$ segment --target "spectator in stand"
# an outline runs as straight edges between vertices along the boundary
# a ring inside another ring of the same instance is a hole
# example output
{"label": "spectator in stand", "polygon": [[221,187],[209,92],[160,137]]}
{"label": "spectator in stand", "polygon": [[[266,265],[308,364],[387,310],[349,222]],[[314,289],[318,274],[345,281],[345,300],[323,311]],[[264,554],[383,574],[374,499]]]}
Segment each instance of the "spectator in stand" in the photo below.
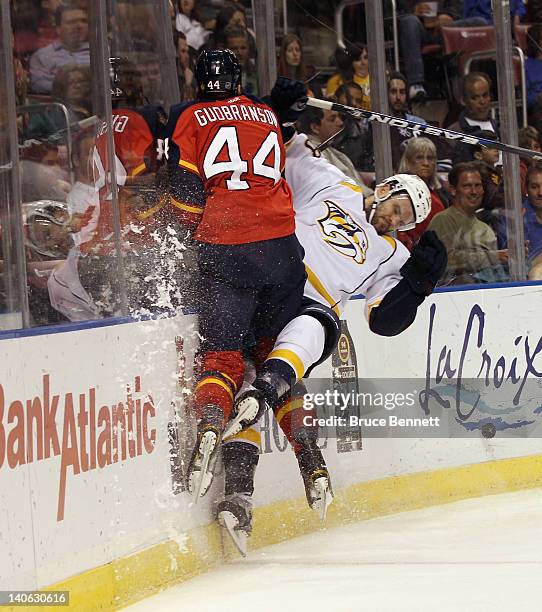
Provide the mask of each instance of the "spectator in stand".
{"label": "spectator in stand", "polygon": [[529,123],[540,130],[542,125],[542,24],[538,23],[533,25],[528,29],[527,38],[527,58],[525,62],[525,71],[527,91],[527,102],[529,118]]}
{"label": "spectator in stand", "polygon": [[[407,102],[407,81],[405,76],[398,72],[393,72],[389,75],[387,84],[389,109],[391,114],[396,117],[410,121],[415,121],[423,124],[427,123],[424,118],[411,114],[409,106]],[[392,160],[394,171],[398,169],[400,160],[404,152],[404,144],[413,137],[412,130],[405,128],[395,128],[390,131],[391,142]]]}
{"label": "spectator in stand", "polygon": [[[499,139],[499,129],[497,124],[491,117],[491,80],[485,73],[477,72],[471,72],[464,77],[462,83],[462,93],[464,109],[460,114],[457,122],[449,126],[449,130],[478,135],[482,131],[493,133],[495,139]],[[450,151],[449,155],[455,164],[460,162],[472,160],[473,153],[471,145],[456,144],[451,142],[448,143]]]}
{"label": "spectator in stand", "polygon": [[[491,4],[491,0],[464,0],[464,18],[484,18],[486,25],[493,25],[493,13]],[[526,13],[526,9],[524,0],[510,0],[510,11],[514,25],[519,23]]]}
{"label": "spectator in stand", "polygon": [[283,37],[280,50],[277,67],[277,75],[286,77],[293,80],[300,80],[307,84],[309,96],[322,97],[321,87],[315,88],[315,83],[310,81],[315,77],[316,73],[314,67],[307,67],[305,63],[303,49],[301,40],[296,34],[288,34]]}
{"label": "spectator in stand", "polygon": [[323,157],[357,183],[362,188],[364,195],[369,195],[374,192],[365,185],[361,176],[355,168],[352,162],[345,154],[334,147],[332,143],[340,140],[344,125],[342,117],[336,111],[328,110],[324,110],[312,107],[308,107],[300,116],[297,125],[299,131],[305,133],[308,137],[310,143],[317,147],[331,138],[333,139],[330,144],[321,150],[315,151],[315,155]]}
{"label": "spectator in stand", "polygon": [[[478,218],[489,225],[496,231],[502,211],[505,205],[504,187],[503,178],[502,167],[499,163],[500,157],[500,152],[496,149],[489,148],[482,145],[474,145],[470,147],[471,157],[468,161],[472,161],[477,163],[481,174],[484,193],[480,209],[477,214]],[[482,130],[476,133],[477,136],[485,139],[492,140],[496,138],[494,133]]]}
{"label": "spectator in stand", "polygon": [[216,48],[226,48],[225,31],[228,27],[235,26],[247,30],[249,35],[250,47],[250,56],[256,59],[256,46],[254,34],[247,28],[246,12],[244,6],[236,2],[225,2],[223,7],[216,16],[216,22],[213,36],[208,41],[208,46]]}
{"label": "spectator in stand", "polygon": [[136,78],[142,91],[144,104],[161,106],[163,105],[162,96],[162,82],[161,78],[162,72],[159,55],[153,51],[145,51],[134,54],[134,60],[136,67]]}
{"label": "spectator in stand", "polygon": [[347,45],[346,49],[337,48],[335,56],[338,72],[330,77],[326,86],[326,95],[329,97],[336,95],[337,90],[344,84],[353,82],[358,85],[362,92],[362,99],[360,108],[367,110],[371,109],[370,94],[370,83],[368,51],[366,45],[359,43],[353,43]]}
{"label": "spectator in stand", "polygon": [[[68,111],[70,122],[77,122],[92,116],[91,108],[90,89],[91,80],[89,67],[75,64],[62,66],[58,71],[53,82],[52,94],[54,101],[65,105]],[[62,129],[66,128],[65,114],[55,107],[55,112],[51,117],[58,129]]]}
{"label": "spectator in stand", "polygon": [[308,77],[307,69],[304,63],[301,39],[296,34],[286,34],[282,40],[277,67],[277,75],[286,77],[293,80],[297,80],[306,81]]}
{"label": "spectator in stand", "polygon": [[[337,144],[337,148],[348,156],[357,169],[370,172],[374,170],[374,158],[372,140],[372,131],[369,123],[364,119],[357,119],[347,116],[344,119],[344,132],[339,143]],[[348,82],[340,86],[334,97],[339,103],[358,108],[361,108],[363,103],[363,92],[360,86],[353,82]]]}
{"label": "spectator in stand", "polygon": [[414,229],[406,231],[398,232],[397,237],[410,251],[418,241],[420,237],[426,230],[432,218],[438,213],[443,211],[450,204],[451,196],[442,183],[437,173],[437,151],[433,142],[426,137],[415,137],[407,141],[397,172],[416,175],[424,181],[430,190],[431,198],[431,210],[425,221],[416,225]]}
{"label": "spectator in stand", "polygon": [[200,20],[196,4],[196,0],[178,0],[178,11],[176,17],[176,30],[185,34],[188,45],[198,51],[207,41],[211,33],[204,28]]}
{"label": "spectator in stand", "polygon": [[52,200],[64,202],[71,187],[67,170],[63,166],[62,160],[59,155],[59,147],[50,143],[32,140],[30,145],[20,148],[21,185],[23,202],[42,200]]}
{"label": "spectator in stand", "polygon": [[[532,126],[526,126],[518,130],[518,146],[529,149],[536,152],[542,152],[539,130]],[[526,177],[528,168],[532,162],[532,158],[520,156],[520,169],[521,191],[523,196],[527,198],[527,188]]]}
{"label": "spectator in stand", "polygon": [[399,27],[399,42],[400,54],[404,61],[406,76],[410,85],[408,97],[410,101],[420,102],[426,99],[424,64],[422,54],[422,47],[428,44],[440,42],[440,26],[483,26],[487,24],[483,18],[477,17],[463,19],[463,6],[461,0],[438,0],[436,16],[431,14],[431,3],[415,0],[397,0],[397,7]]}
{"label": "spectator in stand", "polygon": [[30,59],[30,81],[32,93],[50,94],[55,76],[61,66],[68,64],[75,64],[90,65],[90,59],[88,37],[88,20],[87,13],[82,9],[69,5],[61,5],[56,14],[56,21],[59,40],[50,44],[35,52]]}
{"label": "spectator in stand", "polygon": [[[528,245],[528,263],[530,268],[529,277],[530,280],[542,280],[542,164],[539,162],[535,162],[528,168],[526,177],[527,187],[527,196],[523,202],[524,214],[523,218],[524,224],[524,236],[525,240]],[[507,245],[506,216],[502,216],[499,225],[497,234],[499,247],[505,249]]]}
{"label": "spectator in stand", "polygon": [[176,62],[180,93],[180,100],[182,101],[195,99],[196,95],[196,83],[194,74],[195,66],[195,60],[192,52],[190,51],[185,34],[174,30],[174,40],[176,48],[177,58]]}
{"label": "spectator in stand", "polygon": [[236,56],[242,68],[242,86],[244,93],[259,96],[258,72],[255,61],[251,55],[250,34],[246,28],[235,26],[228,26],[224,32],[224,40],[226,48],[231,50]]}
{"label": "spectator in stand", "polygon": [[450,207],[434,216],[427,229],[435,231],[440,239],[446,246],[448,254],[448,267],[443,280],[445,284],[463,284],[505,281],[509,279],[506,267],[508,259],[508,249],[498,249],[496,236],[491,227],[477,218],[476,212],[481,206],[484,193],[482,179],[478,165],[473,163],[460,163],[453,167],[448,178],[453,200]]}

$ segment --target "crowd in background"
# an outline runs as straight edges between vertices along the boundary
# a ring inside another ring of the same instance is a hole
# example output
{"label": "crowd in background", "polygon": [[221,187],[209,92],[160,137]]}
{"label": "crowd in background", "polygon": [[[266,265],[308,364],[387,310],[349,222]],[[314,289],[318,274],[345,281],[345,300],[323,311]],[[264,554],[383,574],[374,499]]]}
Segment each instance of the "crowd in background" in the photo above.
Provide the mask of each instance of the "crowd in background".
{"label": "crowd in background", "polygon": [[[90,211],[96,210],[95,116],[101,114],[92,95],[91,55],[89,45],[89,0],[12,0],[13,44],[22,192],[28,265],[27,270],[33,324],[46,324],[66,320],[66,315],[51,306],[47,291],[48,274],[69,256],[71,247],[85,243],[99,220]],[[417,137],[407,128],[391,130],[393,167],[396,172],[416,174],[426,182],[432,194],[432,209],[428,220],[415,229],[397,236],[410,249],[426,228],[435,229],[448,248],[450,262],[444,283],[451,284],[500,282],[509,279],[502,159],[493,148],[453,145],[444,140]],[[492,25],[491,0],[440,0],[436,2],[397,1],[401,73],[389,67],[385,75],[390,113],[403,119],[435,124],[432,108],[435,73],[429,73],[423,52],[426,45],[439,45],[441,26],[472,27]],[[366,35],[353,11],[346,30],[351,35],[345,46],[331,49],[326,59],[314,51],[316,34],[323,35],[318,21],[329,19],[329,6],[314,6],[319,18],[313,22],[303,13],[293,32],[277,37],[277,75],[305,81],[310,94],[366,110],[371,110],[371,80]],[[243,92],[262,97],[257,68],[257,41],[249,3],[226,0],[168,0],[181,103],[196,97],[195,61],[202,49],[229,48],[235,53],[243,69]],[[108,5],[108,35],[111,57],[125,58],[123,79],[140,92],[140,105],[160,108],[163,103],[163,78],[159,52],[164,36],[152,5],[143,1],[109,0]],[[309,107],[296,125],[326,157],[370,194],[374,184],[373,136],[370,123]],[[458,94],[442,96],[447,111],[440,125],[495,141],[501,138],[494,105],[495,73],[475,70],[464,76],[454,72],[452,65],[445,78],[454,79],[454,87],[440,87]],[[525,63],[529,125],[519,131],[519,145],[539,152],[542,123],[542,22],[542,0],[514,0],[510,2],[512,24],[529,23]],[[542,280],[542,166],[522,157],[520,169],[529,278]],[[118,304],[109,308],[92,296],[98,307],[83,317],[112,316]],[[129,218],[132,233],[134,223],[150,223],[151,215]],[[162,184],[159,169],[152,178]],[[165,112],[158,120],[167,123]],[[158,141],[158,150],[168,145]]]}

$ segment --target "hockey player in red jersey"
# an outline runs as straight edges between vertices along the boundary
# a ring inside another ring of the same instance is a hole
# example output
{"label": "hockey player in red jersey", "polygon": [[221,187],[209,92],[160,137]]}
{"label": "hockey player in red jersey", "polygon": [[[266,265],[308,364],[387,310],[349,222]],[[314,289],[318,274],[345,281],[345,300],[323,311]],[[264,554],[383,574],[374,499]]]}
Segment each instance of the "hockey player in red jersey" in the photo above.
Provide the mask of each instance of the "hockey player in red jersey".
{"label": "hockey player in red jersey", "polygon": [[[198,97],[196,101],[171,109],[168,127],[171,204],[181,222],[192,230],[196,246],[200,277],[198,306],[202,352],[201,372],[194,393],[194,405],[198,424],[196,444],[188,467],[187,489],[198,497],[206,492],[212,479],[212,470],[224,426],[230,415],[234,397],[243,382],[244,370],[242,347],[249,330],[253,330],[257,342],[256,352],[264,360],[281,329],[296,315],[301,303],[305,274],[300,246],[294,233],[295,227],[291,191],[282,176],[285,154],[279,122],[274,112],[259,100],[243,95],[240,88],[241,68],[234,54],[230,50],[203,51],[198,59],[196,70]],[[257,415],[250,410],[237,412],[236,418],[244,426],[252,422]]]}
{"label": "hockey player in red jersey", "polygon": [[[113,133],[115,173],[120,201],[120,218],[125,246],[129,249],[148,243],[151,228],[148,221],[157,211],[155,197],[152,191],[155,186],[156,173],[159,166],[157,143],[163,124],[164,113],[160,107],[146,105],[140,85],[134,79],[135,66],[129,60],[122,58],[111,58],[113,76],[111,91],[113,108],[111,124]],[[105,122],[98,130],[93,160],[97,176],[97,187],[100,191],[100,220],[98,232],[89,248],[100,242],[102,253],[109,253],[115,248],[112,237],[113,229],[113,213],[111,203],[111,185],[107,178],[110,172],[107,145],[107,126]],[[140,231],[131,231],[144,225],[147,230],[143,235]]]}
{"label": "hockey player in red jersey", "polygon": [[[157,175],[161,163],[158,144],[165,122],[164,112],[160,107],[148,105],[143,93],[142,84],[138,82],[136,64],[127,58],[111,58],[111,90],[113,109],[111,121],[114,149],[113,153],[119,210],[121,241],[120,246],[129,308],[131,312],[154,310],[158,293],[152,271],[162,267],[156,235],[167,225],[167,192],[160,188]],[[117,245],[115,239],[110,160],[108,149],[108,125],[105,121],[98,129],[93,159],[96,187],[99,191],[100,210],[97,227],[90,241],[81,245],[80,275],[82,284],[100,304],[102,313],[108,315],[118,312],[120,307],[120,293],[113,283],[117,275]]]}

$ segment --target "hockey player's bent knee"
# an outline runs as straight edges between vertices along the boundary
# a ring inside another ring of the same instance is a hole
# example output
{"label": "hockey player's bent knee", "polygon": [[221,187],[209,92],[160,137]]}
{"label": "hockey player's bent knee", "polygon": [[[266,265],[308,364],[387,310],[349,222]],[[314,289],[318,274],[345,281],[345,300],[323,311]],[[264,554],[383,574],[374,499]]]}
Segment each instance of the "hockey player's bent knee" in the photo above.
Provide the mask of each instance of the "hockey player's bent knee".
{"label": "hockey player's bent knee", "polygon": [[336,344],[340,335],[340,321],[335,312],[328,307],[318,303],[314,302],[304,305],[296,318],[291,321],[280,333],[274,348],[267,360],[278,359],[283,360],[290,364],[296,375],[297,381],[305,376],[311,368],[328,358]]}
{"label": "hockey player's bent knee", "polygon": [[305,376],[307,376],[313,368],[326,360],[332,353],[339,339],[341,331],[340,320],[336,313],[329,307],[317,302],[312,302],[303,306],[300,312],[300,316],[307,316],[311,317],[318,322],[324,331],[324,341],[320,353],[306,369]]}

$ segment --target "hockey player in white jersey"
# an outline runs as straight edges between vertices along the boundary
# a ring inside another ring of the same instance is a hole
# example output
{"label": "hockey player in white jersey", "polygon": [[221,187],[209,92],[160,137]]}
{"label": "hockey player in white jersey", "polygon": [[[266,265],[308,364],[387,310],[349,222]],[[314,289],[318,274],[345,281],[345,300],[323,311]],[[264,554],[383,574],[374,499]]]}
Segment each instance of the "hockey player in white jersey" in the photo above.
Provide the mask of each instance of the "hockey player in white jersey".
{"label": "hockey player in white jersey", "polygon": [[225,497],[218,507],[219,522],[228,529],[240,551],[244,554],[251,527],[251,498],[259,448],[259,432],[255,427],[240,432],[247,424],[242,415],[261,413],[266,406],[271,408],[296,453],[309,505],[323,517],[332,498],[329,475],[317,442],[318,430],[303,425],[303,416],[308,415],[301,402],[305,389],[301,379],[330,355],[339,337],[339,318],[346,302],[353,295],[363,293],[366,297],[366,316],[373,331],[383,335],[394,335],[406,329],[414,320],[417,308],[432,290],[446,266],[446,249],[432,233],[426,234],[410,255],[403,245],[385,233],[394,230],[407,230],[425,219],[430,210],[431,198],[425,183],[414,175],[394,175],[377,186],[374,197],[363,200],[361,189],[340,171],[322,158],[304,134],[293,134],[287,144],[286,177],[293,191],[296,216],[296,233],[305,251],[305,263],[308,277],[305,288],[305,303],[301,312],[282,332],[252,386],[241,393],[236,402],[236,414],[226,428],[223,455],[226,476]]}

